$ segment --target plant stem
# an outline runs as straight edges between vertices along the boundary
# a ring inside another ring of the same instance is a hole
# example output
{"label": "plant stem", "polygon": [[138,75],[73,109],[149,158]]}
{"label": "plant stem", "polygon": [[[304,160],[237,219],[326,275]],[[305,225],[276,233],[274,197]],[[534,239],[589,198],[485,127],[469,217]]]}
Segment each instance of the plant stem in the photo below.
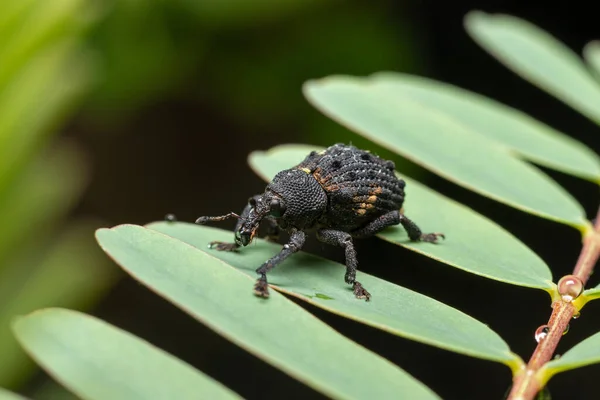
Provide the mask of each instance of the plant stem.
{"label": "plant stem", "polygon": [[[572,302],[559,299],[552,303],[553,310],[547,325],[549,329],[546,337],[540,340],[524,370],[515,375],[512,388],[506,400],[532,400],[543,387],[543,383],[537,373],[545,364],[551,360],[558,344],[575,312],[577,311]],[[593,229],[585,233],[583,240],[583,246],[579,257],[572,274],[578,277],[585,284],[589,278],[600,255],[600,208],[599,208]]]}

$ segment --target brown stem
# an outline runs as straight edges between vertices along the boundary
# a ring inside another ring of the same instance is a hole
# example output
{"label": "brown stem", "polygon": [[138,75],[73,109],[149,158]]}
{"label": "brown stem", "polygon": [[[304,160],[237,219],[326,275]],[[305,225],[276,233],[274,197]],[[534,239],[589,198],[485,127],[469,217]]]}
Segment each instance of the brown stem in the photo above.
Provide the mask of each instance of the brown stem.
{"label": "brown stem", "polygon": [[[542,388],[542,383],[536,373],[551,359],[561,338],[576,310],[572,302],[559,299],[552,304],[553,311],[547,325],[549,329],[546,337],[540,340],[525,369],[514,377],[513,386],[506,400],[532,400]],[[593,229],[586,233],[583,239],[583,246],[573,273],[585,284],[589,278],[600,255],[600,208],[599,208]]]}

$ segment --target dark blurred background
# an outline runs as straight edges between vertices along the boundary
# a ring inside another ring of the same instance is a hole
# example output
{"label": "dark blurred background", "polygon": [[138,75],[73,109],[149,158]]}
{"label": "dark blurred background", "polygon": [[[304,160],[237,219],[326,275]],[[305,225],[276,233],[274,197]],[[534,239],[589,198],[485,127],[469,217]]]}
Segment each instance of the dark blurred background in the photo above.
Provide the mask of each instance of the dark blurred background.
{"label": "dark blurred background", "polygon": [[[30,132],[38,138],[16,150],[14,163],[0,163],[0,213],[10,220],[0,238],[0,354],[11,354],[0,361],[0,384],[39,399],[69,398],[65,392],[32,366],[10,339],[6,326],[11,317],[50,304],[83,309],[144,338],[198,367],[249,399],[270,398],[323,398],[318,394],[224,340],[123,274],[98,250],[93,239],[94,228],[125,223],[146,224],[172,212],[181,220],[192,221],[199,216],[241,210],[249,196],[262,191],[265,184],[245,164],[248,152],[290,142],[324,145],[349,141],[387,156],[394,157],[325,118],[305,102],[299,89],[305,80],[338,73],[364,75],[383,70],[410,72],[449,82],[482,93],[525,111],[600,151],[597,126],[508,71],[474,44],[462,28],[462,18],[470,9],[509,13],[528,20],[550,32],[578,52],[588,40],[600,38],[600,28],[591,2],[456,1],[262,0],[136,0],[106,1],[64,0],[72,7],[41,6],[28,0],[9,0],[0,7],[0,33],[13,33],[0,40],[0,107],[14,82],[30,87],[30,98],[13,114],[26,121],[49,114],[41,126],[0,126],[0,146],[3,132],[14,137]],[[373,238],[356,243],[362,270],[420,292],[451,305],[484,322],[501,335],[517,353],[527,360],[536,345],[532,333],[550,316],[549,297],[543,293],[476,277]],[[501,399],[510,385],[510,371],[502,365],[470,358],[405,340],[301,304],[344,334],[401,366],[446,399]],[[575,230],[512,209],[453,185],[396,156],[398,169],[493,219],[526,243],[550,265],[556,278],[570,272],[578,256],[581,236]],[[554,399],[589,399],[596,390],[600,365],[555,376],[548,386]],[[560,344],[559,354],[600,329],[600,304],[590,303]],[[55,74],[46,76],[60,87],[37,85],[20,72],[42,59],[37,54],[56,53],[65,46],[70,48]],[[579,199],[592,218],[599,202],[595,185],[554,172],[546,171]],[[342,252],[311,241],[306,250],[343,262]],[[59,21],[36,39],[24,40],[51,16]],[[18,191],[27,176],[40,177],[45,170],[49,175],[42,182]],[[22,206],[22,218],[11,211],[26,199],[35,199]],[[59,105],[49,111],[44,108],[52,100]],[[82,75],[80,85],[67,90]]]}

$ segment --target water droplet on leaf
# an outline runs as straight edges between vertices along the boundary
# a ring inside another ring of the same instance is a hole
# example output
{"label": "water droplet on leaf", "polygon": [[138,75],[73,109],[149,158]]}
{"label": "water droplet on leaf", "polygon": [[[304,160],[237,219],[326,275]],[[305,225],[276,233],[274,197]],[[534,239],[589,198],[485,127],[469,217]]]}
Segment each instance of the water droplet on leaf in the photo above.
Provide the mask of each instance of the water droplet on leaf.
{"label": "water droplet on leaf", "polygon": [[538,327],[534,335],[535,340],[539,343],[541,341],[546,337],[549,331],[549,327],[546,325],[541,325],[543,326]]}
{"label": "water droplet on leaf", "polygon": [[576,311],[573,315],[572,319],[573,318],[574,319],[578,319],[580,316],[580,312],[578,311]]}
{"label": "water droplet on leaf", "polygon": [[165,215],[165,220],[169,222],[173,222],[177,221],[177,219],[175,215],[171,213]]}
{"label": "water droplet on leaf", "polygon": [[566,302],[570,302],[574,300],[580,296],[583,291],[584,287],[583,282],[577,277],[573,275],[566,275],[559,280],[557,287],[557,289],[562,298]]}

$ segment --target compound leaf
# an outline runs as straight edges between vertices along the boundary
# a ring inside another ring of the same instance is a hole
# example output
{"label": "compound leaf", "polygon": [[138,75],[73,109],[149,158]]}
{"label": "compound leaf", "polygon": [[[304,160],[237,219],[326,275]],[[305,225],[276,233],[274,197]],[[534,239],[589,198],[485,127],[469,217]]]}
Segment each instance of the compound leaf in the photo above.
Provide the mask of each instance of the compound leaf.
{"label": "compound leaf", "polygon": [[547,381],[553,376],[558,373],[582,367],[600,362],[600,331],[579,343],[565,353],[561,357],[548,362],[539,372],[545,381]]}
{"label": "compound leaf", "polygon": [[220,260],[183,242],[153,230],[131,225],[123,225],[110,229],[99,229],[96,236],[102,248],[132,276],[221,335],[284,372],[328,396],[336,399],[373,398],[439,399],[434,393],[395,365],[344,337],[300,307],[275,291],[267,301],[252,296],[253,280]]}
{"label": "compound leaf", "polygon": [[396,95],[413,99],[424,105],[438,110],[476,132],[500,143],[528,160],[552,169],[595,182],[600,182],[600,161],[596,153],[583,144],[518,110],[486,97],[456,86],[425,78],[407,74],[386,72],[373,75],[372,80],[393,90]]}
{"label": "compound leaf", "polygon": [[589,227],[583,208],[567,191],[532,165],[516,158],[497,142],[478,133],[439,110],[407,96],[399,95],[395,88],[378,79],[343,76],[333,76],[318,80],[308,81],[304,86],[304,94],[317,109],[338,122],[365,137],[428,168],[437,174],[478,193],[526,212],[576,227],[583,231]]}
{"label": "compound leaf", "polygon": [[[459,353],[503,363],[512,367],[520,365],[520,359],[510,351],[506,343],[494,332],[485,325],[459,311],[428,297],[358,271],[357,279],[371,292],[373,298],[369,303],[355,298],[350,288],[343,280],[345,267],[337,263],[304,253],[298,253],[269,273],[270,283],[279,290],[334,313],[394,334]],[[281,246],[261,240],[237,253],[208,250],[208,243],[213,240],[231,241],[232,233],[224,230],[191,224],[159,222],[150,224],[149,228],[162,232],[192,245],[198,249],[220,259],[252,278],[256,278],[255,269],[279,250]],[[240,295],[251,302],[251,284],[246,284]]]}
{"label": "compound leaf", "polygon": [[93,317],[74,311],[56,308],[37,311],[27,316],[18,318],[13,326],[16,337],[29,354],[54,377],[80,397],[87,400],[105,400],[164,399],[168,398],[185,399],[242,399],[238,395],[175,357],[131,334]]}
{"label": "compound leaf", "polygon": [[587,69],[581,58],[562,43],[548,33],[536,26],[524,20],[513,16],[501,14],[489,14],[479,11],[472,11],[465,18],[465,26],[468,33],[477,43],[511,70],[538,87],[546,91],[597,123],[600,123],[600,111],[597,106],[600,102],[600,86]]}

